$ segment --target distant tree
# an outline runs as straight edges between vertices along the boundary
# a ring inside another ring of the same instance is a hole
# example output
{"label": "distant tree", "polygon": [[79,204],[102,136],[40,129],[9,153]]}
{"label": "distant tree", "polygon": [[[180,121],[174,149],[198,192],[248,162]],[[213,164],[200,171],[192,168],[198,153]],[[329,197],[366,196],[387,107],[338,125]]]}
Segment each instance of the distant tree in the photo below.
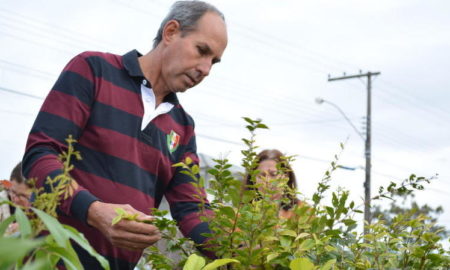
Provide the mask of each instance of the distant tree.
{"label": "distant tree", "polygon": [[[415,219],[420,215],[425,215],[431,218],[428,222],[434,223],[437,222],[438,218],[444,211],[443,207],[439,206],[435,208],[432,207],[427,204],[419,205],[415,199],[415,194],[406,192],[404,193],[396,193],[392,194],[391,201],[388,207],[379,205],[375,205],[373,209],[372,220],[375,222],[380,220],[384,220],[388,226],[392,224],[394,217],[401,214],[410,216],[411,219]],[[432,232],[436,232],[443,238],[447,238],[449,235],[449,231],[443,226],[437,225],[432,226]]]}

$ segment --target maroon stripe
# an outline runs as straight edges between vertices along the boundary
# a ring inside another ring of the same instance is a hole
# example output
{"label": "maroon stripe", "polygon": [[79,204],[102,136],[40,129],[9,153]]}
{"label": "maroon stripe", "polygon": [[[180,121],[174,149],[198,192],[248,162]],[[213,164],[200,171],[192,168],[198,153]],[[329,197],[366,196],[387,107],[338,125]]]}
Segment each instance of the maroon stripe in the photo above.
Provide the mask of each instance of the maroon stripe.
{"label": "maroon stripe", "polygon": [[102,58],[107,62],[118,69],[122,69],[123,67],[121,56],[116,55],[108,53],[98,52],[91,51],[87,51],[80,54],[83,58],[95,57],[99,57]]}
{"label": "maroon stripe", "polygon": [[71,121],[79,127],[83,128],[90,115],[90,108],[84,103],[77,98],[71,95],[66,94],[62,92],[52,90],[49,94],[46,99],[40,111],[42,111],[56,115]]}
{"label": "maroon stripe", "polygon": [[133,188],[87,172],[75,168],[71,173],[71,174],[78,183],[85,188],[92,194],[106,203],[123,204],[129,204],[136,209],[146,214],[150,214],[150,208],[155,208],[155,203],[153,198],[138,190]]}
{"label": "maroon stripe", "polygon": [[90,81],[93,82],[94,80],[92,73],[92,70],[90,66],[86,60],[84,56],[84,54],[80,54],[72,59],[65,67],[63,71],[70,71],[78,74]]}
{"label": "maroon stripe", "polygon": [[[46,181],[47,177],[50,173],[63,167],[62,163],[58,160],[56,155],[51,154],[43,156],[36,160],[32,167],[28,176],[29,179],[36,179],[36,187],[42,187]],[[73,198],[77,195],[77,193],[86,189],[79,185],[73,192],[72,196],[65,199],[61,197],[61,203],[59,207],[65,214],[70,214],[70,209],[72,202]]]}
{"label": "maroon stripe", "polygon": [[58,153],[65,151],[67,148],[67,146],[41,132],[36,132],[38,133],[30,133],[30,134],[27,141],[25,153],[26,152],[30,151],[31,148],[40,146],[41,145],[47,147],[51,146],[53,147],[55,151],[60,152]]}
{"label": "maroon stripe", "polygon": [[[80,144],[93,150],[113,156],[130,162],[166,181],[172,177],[172,164],[167,156],[163,156],[159,150],[153,147],[141,142],[135,138],[123,134],[115,131],[95,126],[88,126],[90,127],[85,129],[83,134],[79,141]],[[99,138],[103,138],[100,141]]]}
{"label": "maroon stripe", "polygon": [[193,126],[187,125],[185,126],[178,123],[169,115],[171,114],[163,114],[154,119],[154,124],[161,130],[166,134],[170,134],[172,130],[176,132],[177,134],[181,136],[180,144],[183,145],[187,145],[191,139],[194,134],[194,131]]}
{"label": "maroon stripe", "polygon": [[112,83],[101,78],[98,78],[99,82],[99,87],[97,91],[97,100],[103,103],[131,114],[141,117],[143,116],[144,112],[141,96],[138,94],[120,87]]}
{"label": "maroon stripe", "polygon": [[44,185],[44,181],[49,174],[54,171],[62,168],[63,167],[61,161],[58,160],[57,156],[56,156],[52,154],[48,154],[41,157],[34,162],[29,173],[28,172],[27,178],[36,180],[36,186],[40,187]]}

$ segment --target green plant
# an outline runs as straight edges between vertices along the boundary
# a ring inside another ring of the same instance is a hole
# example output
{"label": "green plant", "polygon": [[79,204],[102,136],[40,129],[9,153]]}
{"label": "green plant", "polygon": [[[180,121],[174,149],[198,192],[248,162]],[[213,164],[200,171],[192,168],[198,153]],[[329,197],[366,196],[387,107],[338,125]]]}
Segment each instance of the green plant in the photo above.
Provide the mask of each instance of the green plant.
{"label": "green plant", "polygon": [[[261,192],[263,187],[257,184],[245,186],[243,179],[254,179],[258,175],[256,154],[255,131],[267,128],[261,121],[244,118],[251,138],[243,140],[247,148],[242,151],[243,157],[242,166],[246,169],[240,179],[235,178],[229,170],[231,164],[225,159],[216,161],[216,165],[209,172],[213,177],[208,192],[213,198],[209,207],[214,213],[213,217],[204,214],[203,219],[210,224],[211,234],[206,235],[209,239],[207,248],[215,253],[218,259],[211,261],[215,265],[213,269],[361,269],[446,269],[450,267],[449,251],[442,248],[440,232],[432,230],[433,223],[424,215],[399,215],[388,225],[382,218],[371,224],[366,224],[367,234],[361,233],[357,226],[363,204],[356,206],[354,201],[348,201],[349,191],[340,189],[331,193],[331,203],[322,201],[329,189],[332,173],[338,167],[339,155],[335,156],[329,168],[325,173],[310,201],[305,201],[291,209],[294,215],[288,219],[278,218],[281,201],[274,196],[278,188],[290,192],[286,186],[287,179],[280,177],[271,181],[268,188]],[[392,183],[386,188],[381,188],[373,199],[385,199],[391,197],[393,193],[410,193],[423,189],[423,184],[431,180],[412,175],[400,184]],[[174,166],[182,167],[195,180],[193,184],[199,189],[203,188],[203,180],[198,175],[198,167],[187,160]],[[211,260],[192,255],[185,264],[185,269],[202,269]],[[277,166],[280,176],[287,175],[284,166]],[[223,266],[218,262],[234,262]],[[287,157],[284,162],[289,162],[292,158]],[[341,152],[345,146],[341,144]],[[205,209],[205,205],[200,206]]]}
{"label": "green plant", "polygon": [[[67,269],[71,269],[78,270],[83,268],[73,247],[71,241],[75,242],[98,260],[104,269],[109,269],[109,263],[92,248],[86,238],[74,228],[58,222],[56,211],[61,199],[72,195],[76,183],[72,179],[69,173],[74,167],[70,165],[72,157],[80,159],[79,152],[75,151],[73,147],[75,140],[70,136],[66,139],[69,149],[58,157],[63,162],[63,173],[52,179],[47,179],[50,188],[50,192],[45,192],[43,188],[32,188],[35,195],[35,200],[30,208],[26,208],[16,205],[9,201],[2,201],[1,203],[10,204],[16,208],[15,214],[0,223],[0,269],[55,269],[59,261],[63,261]],[[6,235],[5,233],[9,225],[14,222],[18,223],[20,233],[17,235]]]}

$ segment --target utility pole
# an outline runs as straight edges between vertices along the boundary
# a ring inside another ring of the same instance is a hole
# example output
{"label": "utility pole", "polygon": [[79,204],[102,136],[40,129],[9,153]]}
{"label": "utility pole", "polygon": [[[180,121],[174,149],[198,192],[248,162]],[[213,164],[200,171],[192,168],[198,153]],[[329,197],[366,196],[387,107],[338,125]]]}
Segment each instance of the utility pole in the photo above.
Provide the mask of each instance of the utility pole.
{"label": "utility pole", "polygon": [[[370,206],[371,194],[371,85],[372,77],[376,76],[380,74],[380,72],[372,72],[362,73],[360,70],[360,74],[354,75],[343,75],[345,76],[331,78],[329,74],[328,81],[333,81],[342,80],[356,78],[367,77],[367,105],[366,126],[365,149],[365,157],[366,161],[365,170],[365,177],[364,188],[365,192],[364,213],[364,219],[369,225],[371,222]],[[364,230],[365,234],[367,232],[366,227]]]}

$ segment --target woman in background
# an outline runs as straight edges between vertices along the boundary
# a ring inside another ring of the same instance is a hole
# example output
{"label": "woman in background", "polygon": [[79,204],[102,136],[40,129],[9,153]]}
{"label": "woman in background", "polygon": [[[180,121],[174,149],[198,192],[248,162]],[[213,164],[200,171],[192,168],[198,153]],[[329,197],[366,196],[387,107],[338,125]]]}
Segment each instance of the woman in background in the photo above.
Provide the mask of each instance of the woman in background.
{"label": "woman in background", "polygon": [[[279,217],[287,219],[291,218],[295,214],[291,211],[296,205],[300,205],[301,201],[297,199],[296,194],[297,188],[295,175],[287,161],[282,157],[284,156],[278,149],[269,149],[261,151],[257,156],[258,160],[258,165],[257,170],[259,170],[259,174],[255,178],[256,183],[252,183],[250,176],[247,179],[246,185],[251,185],[258,184],[258,192],[264,192],[264,189],[271,188],[271,180],[286,178],[288,179],[287,183],[288,189],[282,188],[274,195],[274,199],[281,199],[279,214]],[[280,171],[277,167],[277,164],[280,164]]]}

